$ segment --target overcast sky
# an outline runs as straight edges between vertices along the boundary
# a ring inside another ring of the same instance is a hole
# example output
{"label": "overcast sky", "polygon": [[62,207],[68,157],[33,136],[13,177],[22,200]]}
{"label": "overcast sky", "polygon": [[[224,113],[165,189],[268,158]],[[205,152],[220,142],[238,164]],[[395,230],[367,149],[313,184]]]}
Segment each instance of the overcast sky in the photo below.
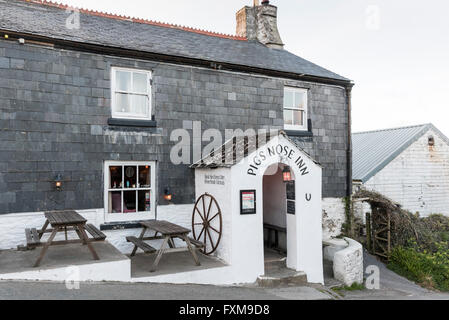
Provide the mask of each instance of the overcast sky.
{"label": "overcast sky", "polygon": [[[271,3],[279,7],[279,29],[287,50],[353,80],[355,84],[353,95],[353,131],[364,131],[432,122],[449,137],[449,104],[447,95],[449,90],[449,0],[272,0]],[[162,1],[152,0],[60,0],[60,2],[75,6],[184,25],[235,35],[235,12],[245,5],[252,5],[253,0],[166,0]]]}

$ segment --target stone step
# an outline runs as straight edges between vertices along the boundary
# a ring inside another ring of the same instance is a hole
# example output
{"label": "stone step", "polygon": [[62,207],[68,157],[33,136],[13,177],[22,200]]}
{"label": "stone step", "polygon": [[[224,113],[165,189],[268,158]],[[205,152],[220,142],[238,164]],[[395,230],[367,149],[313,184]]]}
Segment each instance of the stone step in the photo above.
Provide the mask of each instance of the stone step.
{"label": "stone step", "polygon": [[261,276],[257,279],[257,284],[261,287],[272,287],[289,286],[308,285],[307,276],[304,272],[298,272],[293,270],[287,269],[287,271],[284,271],[278,274],[273,274]]}

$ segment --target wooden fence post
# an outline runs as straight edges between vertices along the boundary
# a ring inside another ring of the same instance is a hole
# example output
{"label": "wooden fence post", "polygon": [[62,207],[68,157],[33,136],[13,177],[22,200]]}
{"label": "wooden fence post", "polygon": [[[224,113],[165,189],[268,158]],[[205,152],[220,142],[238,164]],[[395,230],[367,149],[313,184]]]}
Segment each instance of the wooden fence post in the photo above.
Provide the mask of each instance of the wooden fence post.
{"label": "wooden fence post", "polygon": [[371,219],[371,215],[368,211],[366,214],[366,243],[367,249],[371,254],[372,246],[372,238]]}

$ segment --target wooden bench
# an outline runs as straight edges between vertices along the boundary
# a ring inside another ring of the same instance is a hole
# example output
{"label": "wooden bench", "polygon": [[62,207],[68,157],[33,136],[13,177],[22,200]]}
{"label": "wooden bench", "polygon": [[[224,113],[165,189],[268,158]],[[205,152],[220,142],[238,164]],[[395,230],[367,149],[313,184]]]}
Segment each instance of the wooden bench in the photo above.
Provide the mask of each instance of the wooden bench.
{"label": "wooden bench", "polygon": [[[267,247],[272,248],[279,251],[284,251],[279,248],[279,233],[286,233],[287,229],[285,228],[269,224],[264,224],[264,229],[266,229],[268,233],[267,246]],[[275,239],[274,240],[274,245],[272,242],[272,233],[274,232]]]}
{"label": "wooden bench", "polygon": [[27,247],[35,247],[41,245],[39,234],[36,228],[32,228],[30,229],[25,229],[26,240],[27,242]]}
{"label": "wooden bench", "polygon": [[205,248],[204,247],[204,243],[200,241],[194,239],[190,237],[188,237],[188,238],[193,245],[199,249]]}
{"label": "wooden bench", "polygon": [[93,241],[103,241],[106,239],[106,235],[98,229],[98,228],[91,224],[86,224],[85,226],[85,230],[93,237]]}
{"label": "wooden bench", "polygon": [[157,251],[157,250],[148,244],[134,236],[128,236],[130,237],[126,237],[127,242],[131,242],[132,243],[139,248],[145,252],[143,253],[153,253]]}

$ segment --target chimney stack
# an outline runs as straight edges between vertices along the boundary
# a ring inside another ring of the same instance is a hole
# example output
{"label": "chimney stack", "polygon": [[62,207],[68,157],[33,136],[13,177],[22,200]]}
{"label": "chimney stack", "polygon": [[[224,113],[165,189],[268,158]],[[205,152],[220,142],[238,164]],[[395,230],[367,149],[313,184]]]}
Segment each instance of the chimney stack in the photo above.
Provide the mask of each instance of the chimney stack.
{"label": "chimney stack", "polygon": [[249,40],[256,40],[271,48],[279,49],[283,49],[284,45],[280,36],[277,25],[277,7],[270,4],[270,0],[263,0],[261,5],[259,5],[259,0],[254,0],[254,4],[253,7],[247,6],[238,11],[236,15],[237,23],[236,35],[245,37]]}

